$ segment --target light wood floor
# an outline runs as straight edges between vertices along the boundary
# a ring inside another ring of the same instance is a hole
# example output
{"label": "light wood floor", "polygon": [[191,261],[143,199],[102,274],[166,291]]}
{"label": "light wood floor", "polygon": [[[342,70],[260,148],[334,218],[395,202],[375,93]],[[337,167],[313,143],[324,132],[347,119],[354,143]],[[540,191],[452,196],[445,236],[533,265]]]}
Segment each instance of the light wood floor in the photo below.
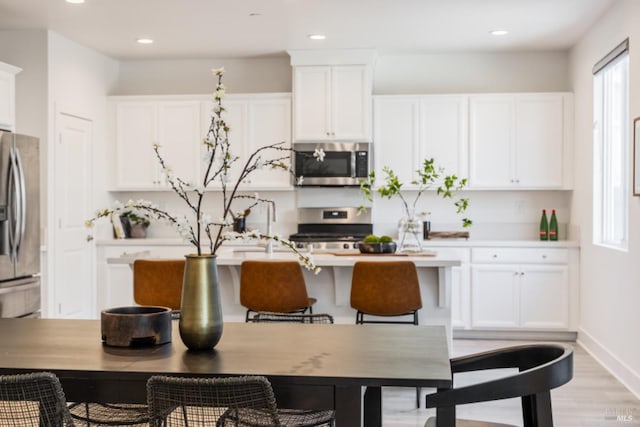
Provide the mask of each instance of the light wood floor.
{"label": "light wood floor", "polygon": [[[555,427],[625,427],[640,426],[640,401],[603,368],[583,349],[575,343],[566,343],[574,347],[574,377],[569,383],[552,391],[553,418]],[[384,426],[393,427],[423,427],[427,418],[434,415],[435,411],[424,409],[424,396],[419,410],[415,406],[415,389],[399,388],[383,388],[383,414]],[[522,426],[519,402],[518,398],[501,401],[458,406],[457,414],[459,418],[463,418],[507,423]],[[526,343],[512,341],[454,340],[453,356],[458,356],[496,348]],[[464,374],[456,376],[455,385],[458,386],[486,380],[493,377],[512,374],[512,370]],[[423,389],[423,396],[436,390]],[[617,416],[626,416],[628,420],[616,419]]]}

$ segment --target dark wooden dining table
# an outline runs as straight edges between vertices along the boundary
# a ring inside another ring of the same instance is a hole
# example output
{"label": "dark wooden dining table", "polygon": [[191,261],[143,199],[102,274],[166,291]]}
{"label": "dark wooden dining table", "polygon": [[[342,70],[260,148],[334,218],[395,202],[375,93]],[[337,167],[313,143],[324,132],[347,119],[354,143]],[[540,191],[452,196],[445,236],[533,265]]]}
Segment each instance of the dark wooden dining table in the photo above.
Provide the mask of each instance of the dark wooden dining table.
{"label": "dark wooden dining table", "polygon": [[101,341],[100,320],[40,319],[0,319],[0,374],[51,371],[60,378],[68,401],[117,402],[146,402],[146,381],[152,374],[210,377],[245,375],[264,375],[272,382],[279,407],[331,408],[336,410],[336,426],[382,426],[382,386],[451,388],[452,380],[445,328],[441,326],[387,325],[315,325],[287,323],[225,323],[222,338],[214,350],[197,352],[189,351],[180,340],[177,321],[173,323],[172,343],[134,348],[105,346]]}

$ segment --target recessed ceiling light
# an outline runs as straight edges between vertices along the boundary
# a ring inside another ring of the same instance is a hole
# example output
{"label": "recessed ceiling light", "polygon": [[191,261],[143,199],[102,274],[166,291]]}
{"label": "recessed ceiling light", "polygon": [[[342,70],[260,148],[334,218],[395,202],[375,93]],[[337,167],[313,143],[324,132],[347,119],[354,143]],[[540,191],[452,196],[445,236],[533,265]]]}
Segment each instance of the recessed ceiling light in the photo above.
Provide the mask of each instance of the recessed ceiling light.
{"label": "recessed ceiling light", "polygon": [[142,44],[151,44],[155,41],[153,39],[147,38],[138,38],[136,41],[137,43]]}
{"label": "recessed ceiling light", "polygon": [[500,36],[507,35],[509,32],[506,30],[494,30],[489,32],[491,33],[489,34],[496,36]]}
{"label": "recessed ceiling light", "polygon": [[326,36],[322,34],[310,34],[308,37],[309,39],[314,40],[322,40],[326,39]]}
{"label": "recessed ceiling light", "polygon": [[80,4],[85,3],[85,0],[66,0],[66,2],[74,4]]}
{"label": "recessed ceiling light", "polygon": [[262,16],[262,14],[257,12],[253,12],[249,13],[250,18],[251,17],[255,17]]}

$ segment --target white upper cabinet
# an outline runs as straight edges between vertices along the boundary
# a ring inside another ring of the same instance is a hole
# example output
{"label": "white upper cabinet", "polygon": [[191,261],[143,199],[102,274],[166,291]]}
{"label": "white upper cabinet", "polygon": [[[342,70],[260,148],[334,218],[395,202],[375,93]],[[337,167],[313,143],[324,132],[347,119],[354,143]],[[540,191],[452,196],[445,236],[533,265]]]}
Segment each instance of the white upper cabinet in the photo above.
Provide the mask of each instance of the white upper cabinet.
{"label": "white upper cabinet", "polygon": [[312,140],[328,140],[341,139],[367,141],[371,141],[371,104],[372,84],[370,67],[365,65],[338,65],[334,66],[294,66],[293,86],[294,102],[294,137],[295,141]]}
{"label": "white upper cabinet", "polygon": [[173,174],[187,182],[195,182],[199,175],[199,156],[202,138],[200,124],[200,103],[196,101],[145,99],[140,97],[136,99],[114,99],[115,113],[116,163],[115,168],[115,190],[164,190],[169,188],[162,173],[162,169],[153,149],[153,144],[158,143],[166,166],[171,169]]}
{"label": "white upper cabinet", "polygon": [[[262,151],[259,155],[264,159],[274,159],[279,158],[286,166],[290,167],[291,149],[291,100],[289,94],[280,96],[268,95],[254,99],[249,103],[248,150],[249,155],[262,147],[280,143],[281,150],[271,149]],[[247,185],[251,187],[282,188],[292,188],[291,174],[287,170],[265,167],[257,170],[248,177]]]}
{"label": "white upper cabinet", "polygon": [[467,160],[468,156],[467,137],[467,97],[459,95],[420,95],[390,96],[385,95],[374,97],[374,138],[375,148],[374,157],[378,175],[384,166],[389,166],[398,176],[408,189],[410,181],[417,177],[416,170],[421,168],[423,160],[434,158],[437,164],[445,168],[445,174],[455,174],[461,178],[467,177]]}
{"label": "white upper cabinet", "polygon": [[480,189],[567,189],[571,187],[571,163],[570,155],[572,135],[572,99],[570,94],[561,93],[473,95],[469,97],[469,139],[470,153],[469,157],[470,187]]}
{"label": "white upper cabinet", "polygon": [[21,69],[17,67],[1,62],[0,63],[0,129],[12,131],[15,131],[15,75],[21,71]]}
{"label": "white upper cabinet", "polygon": [[437,165],[444,167],[446,175],[455,174],[460,178],[466,178],[468,174],[467,109],[468,97],[459,95],[434,95],[420,97],[420,146],[419,161],[426,159],[434,158]]}
{"label": "white upper cabinet", "polygon": [[[231,145],[231,154],[239,158],[233,164],[228,175],[231,183],[235,183],[250,156],[262,147],[280,143],[283,150],[270,149],[261,151],[257,154],[263,160],[280,158],[285,165],[290,166],[291,130],[291,98],[289,94],[252,94],[250,95],[227,95],[223,101],[226,112],[224,116],[226,122],[230,129],[228,137]],[[274,169],[263,167],[251,172],[241,183],[240,190],[280,190],[293,188],[289,172],[281,169]],[[210,123],[212,102],[203,102],[203,137]]]}
{"label": "white upper cabinet", "polygon": [[374,101],[374,160],[376,176],[381,180],[383,167],[387,166],[395,172],[402,183],[409,183],[415,176],[415,171],[418,165],[420,137],[419,133],[420,103],[418,97],[408,96],[375,96]]}

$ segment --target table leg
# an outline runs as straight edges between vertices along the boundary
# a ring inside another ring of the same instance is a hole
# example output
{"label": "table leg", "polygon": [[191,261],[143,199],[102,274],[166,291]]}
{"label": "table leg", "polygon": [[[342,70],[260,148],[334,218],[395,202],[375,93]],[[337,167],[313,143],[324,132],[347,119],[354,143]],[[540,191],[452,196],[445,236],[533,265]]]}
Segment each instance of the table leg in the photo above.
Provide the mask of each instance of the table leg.
{"label": "table leg", "polygon": [[361,386],[335,386],[335,396],[334,407],[336,411],[336,427],[352,427],[361,425]]}
{"label": "table leg", "polygon": [[364,398],[364,427],[382,427],[382,398],[381,387],[373,387],[370,386],[366,388]]}

